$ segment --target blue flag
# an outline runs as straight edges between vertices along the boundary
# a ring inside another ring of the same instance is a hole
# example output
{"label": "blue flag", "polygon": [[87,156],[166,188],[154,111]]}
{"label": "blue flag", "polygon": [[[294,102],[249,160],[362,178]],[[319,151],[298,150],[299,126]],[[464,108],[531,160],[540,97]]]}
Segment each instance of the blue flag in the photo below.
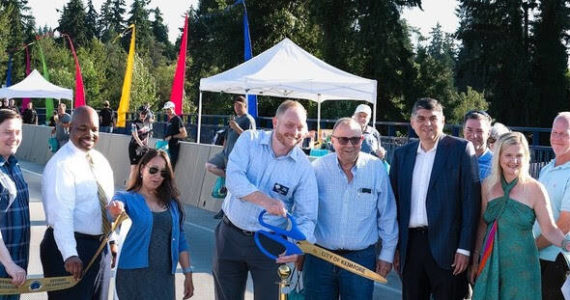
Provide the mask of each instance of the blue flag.
{"label": "blue flag", "polygon": [[[238,0],[233,4],[235,5],[239,4],[243,4],[244,9],[243,20],[244,42],[244,62],[250,59],[253,57],[249,27],[247,10],[246,7],[245,0]],[[256,95],[248,95],[248,113],[257,119],[258,115],[257,106],[257,99]]]}
{"label": "blue flag", "polygon": [[12,61],[13,55],[11,54],[10,53],[9,58],[6,77],[6,82],[5,86],[7,87],[11,86],[12,68]]}

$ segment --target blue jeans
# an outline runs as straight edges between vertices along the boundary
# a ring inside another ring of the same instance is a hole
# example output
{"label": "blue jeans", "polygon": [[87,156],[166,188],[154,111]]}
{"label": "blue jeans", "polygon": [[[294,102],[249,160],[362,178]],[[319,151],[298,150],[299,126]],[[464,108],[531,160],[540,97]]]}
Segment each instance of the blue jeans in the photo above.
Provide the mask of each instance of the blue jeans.
{"label": "blue jeans", "polygon": [[[305,255],[303,274],[305,297],[306,300],[313,300],[317,299],[328,300],[344,299],[349,300],[357,300],[361,299],[366,300],[372,299],[373,293],[373,281],[357,275],[311,255]],[[371,270],[375,270],[376,258],[375,247],[373,245],[365,249],[348,253],[342,256]]]}
{"label": "blue jeans", "polygon": [[111,126],[100,126],[100,127],[99,131],[101,132],[112,133],[113,131],[113,127]]}

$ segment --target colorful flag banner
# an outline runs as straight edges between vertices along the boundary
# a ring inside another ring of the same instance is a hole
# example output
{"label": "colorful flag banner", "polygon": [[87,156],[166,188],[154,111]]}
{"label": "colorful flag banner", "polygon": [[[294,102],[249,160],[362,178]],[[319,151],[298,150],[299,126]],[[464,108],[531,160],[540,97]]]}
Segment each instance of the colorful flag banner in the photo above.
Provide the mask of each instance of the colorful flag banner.
{"label": "colorful flag banner", "polygon": [[135,46],[135,25],[133,24],[128,27],[132,29],[132,34],[130,44],[129,51],[127,59],[126,66],[125,76],[122,88],[122,93],[119,106],[118,111],[117,127],[126,127],[126,114],[129,109],[130,94],[132,78],[134,62]]}
{"label": "colorful flag banner", "polygon": [[86,105],[85,95],[85,91],[82,77],[81,70],[77,56],[75,51],[74,46],[70,37],[68,34],[63,34],[61,35],[67,37],[70,47],[75,63],[75,91],[74,108]]}
{"label": "colorful flag banner", "polygon": [[[43,77],[47,80],[49,81],[49,74],[47,68],[46,61],[45,63],[45,58],[42,47],[40,42],[36,43],[38,46],[40,56],[40,60],[42,64],[43,73]],[[48,122],[51,117],[53,113],[54,106],[53,105],[53,99],[51,98],[46,98],[45,100],[46,118],[46,122]],[[38,41],[40,38],[38,35],[36,38]]]}
{"label": "colorful flag banner", "polygon": [[[250,35],[248,17],[246,5],[245,0],[237,0],[234,5],[238,4],[242,4],[244,8],[243,20],[244,42],[244,61],[247,61],[253,57],[252,52],[252,48]],[[258,118],[257,103],[257,95],[248,95],[248,113],[254,117],[254,118]]]}
{"label": "colorful flag banner", "polygon": [[6,77],[5,87],[7,87],[11,86],[12,68],[12,66],[13,54],[10,54],[9,57],[7,70]]}
{"label": "colorful flag banner", "polygon": [[185,19],[184,27],[178,58],[177,65],[173,81],[170,99],[175,105],[175,115],[182,115],[182,108],[184,93],[184,87],[186,64],[187,40],[188,21],[188,17],[186,14]]}
{"label": "colorful flag banner", "polygon": [[[28,47],[28,45],[25,46],[26,58],[26,69],[25,71],[26,77],[30,74],[31,70],[31,65],[29,52]],[[23,112],[27,107],[27,104],[32,100],[29,98],[23,98],[22,103],[22,107],[21,111]]]}

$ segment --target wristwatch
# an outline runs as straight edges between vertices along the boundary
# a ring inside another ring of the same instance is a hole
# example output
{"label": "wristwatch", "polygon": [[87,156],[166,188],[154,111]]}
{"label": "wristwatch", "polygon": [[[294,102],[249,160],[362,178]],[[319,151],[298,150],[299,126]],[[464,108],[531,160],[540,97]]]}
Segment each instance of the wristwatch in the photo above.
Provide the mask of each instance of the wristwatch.
{"label": "wristwatch", "polygon": [[190,267],[184,268],[182,269],[182,273],[184,274],[193,273],[194,267],[192,266],[188,266]]}

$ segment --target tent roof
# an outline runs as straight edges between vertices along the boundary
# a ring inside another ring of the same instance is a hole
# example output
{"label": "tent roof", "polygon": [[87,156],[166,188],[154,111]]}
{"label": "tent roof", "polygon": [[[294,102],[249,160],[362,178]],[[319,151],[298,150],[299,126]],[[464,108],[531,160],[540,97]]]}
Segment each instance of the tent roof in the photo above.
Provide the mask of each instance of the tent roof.
{"label": "tent roof", "polygon": [[12,86],[0,89],[0,98],[44,98],[67,99],[73,99],[73,90],[64,88],[55,85],[46,80],[35,68],[24,80]]}
{"label": "tent roof", "polygon": [[312,100],[321,102],[327,100],[361,100],[376,104],[376,95],[377,81],[360,77],[338,69],[320,60],[298,46],[290,40],[286,38],[279,43],[255,57],[225,72],[200,80],[200,91],[222,92],[234,94],[251,94]]}

